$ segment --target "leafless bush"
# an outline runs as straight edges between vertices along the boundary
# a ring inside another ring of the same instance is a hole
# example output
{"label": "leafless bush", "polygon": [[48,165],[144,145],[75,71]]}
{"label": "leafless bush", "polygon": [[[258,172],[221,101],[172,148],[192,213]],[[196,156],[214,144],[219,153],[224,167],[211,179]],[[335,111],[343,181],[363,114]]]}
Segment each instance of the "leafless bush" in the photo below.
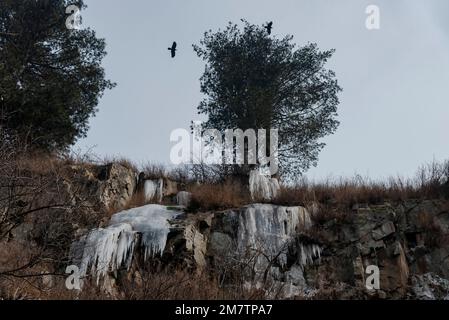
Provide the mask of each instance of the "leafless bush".
{"label": "leafless bush", "polygon": [[10,136],[2,135],[2,140],[0,144],[0,241],[3,252],[10,252],[16,250],[22,254],[11,255],[9,260],[0,263],[0,284],[13,279],[26,279],[27,284],[37,281],[47,274],[57,274],[59,270],[67,265],[68,250],[73,239],[75,230],[84,227],[88,228],[98,223],[100,213],[93,211],[78,197],[77,190],[68,187],[70,181],[64,160],[54,155],[30,153]]}
{"label": "leafless bush", "polygon": [[167,176],[167,171],[166,167],[162,164],[153,163],[149,163],[145,165],[144,165],[142,169],[142,171],[145,175],[146,180],[147,179],[156,179],[163,178]]}

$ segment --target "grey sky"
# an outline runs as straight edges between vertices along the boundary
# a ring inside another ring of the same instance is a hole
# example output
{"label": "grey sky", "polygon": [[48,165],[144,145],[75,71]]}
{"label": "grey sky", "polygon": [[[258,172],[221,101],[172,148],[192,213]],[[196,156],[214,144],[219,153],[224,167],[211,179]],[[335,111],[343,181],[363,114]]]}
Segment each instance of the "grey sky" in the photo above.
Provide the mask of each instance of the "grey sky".
{"label": "grey sky", "polygon": [[[318,166],[308,172],[309,177],[319,177],[360,174],[378,178],[390,175],[411,175],[422,163],[449,158],[448,146],[449,124],[449,0],[370,0],[282,0],[278,1],[266,0],[134,0],[126,2],[117,0],[86,0],[89,9],[82,12],[84,25],[93,27],[100,37],[106,38],[108,55],[104,63],[108,76],[119,84],[102,98],[96,118],[92,119],[88,137],[76,145],[84,150],[95,145],[94,152],[103,155],[122,155],[141,163],[145,161],[168,162],[170,148],[169,135],[174,128],[188,128],[191,120],[197,120],[196,107],[201,99],[199,80],[205,65],[194,53],[191,45],[198,42],[206,30],[224,28],[228,21],[238,22],[242,18],[258,25],[273,19],[274,25],[273,34],[279,36],[292,34],[297,45],[315,41],[321,49],[336,48],[336,53],[328,66],[335,70],[343,90],[339,112],[340,126],[336,134],[325,139],[327,145],[321,154]],[[365,8],[370,4],[379,5],[381,12],[381,30],[370,31],[365,28]],[[172,60],[167,49],[175,39],[178,43],[178,56]]]}

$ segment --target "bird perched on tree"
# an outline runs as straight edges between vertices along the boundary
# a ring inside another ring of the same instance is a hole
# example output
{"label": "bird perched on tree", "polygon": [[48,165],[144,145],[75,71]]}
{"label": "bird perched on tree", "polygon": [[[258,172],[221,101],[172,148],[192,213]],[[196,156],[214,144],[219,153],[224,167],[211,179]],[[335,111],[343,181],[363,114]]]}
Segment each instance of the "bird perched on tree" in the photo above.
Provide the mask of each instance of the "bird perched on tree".
{"label": "bird perched on tree", "polygon": [[173,42],[172,46],[169,48],[167,49],[171,51],[171,57],[174,58],[176,54],[177,43],[175,42]]}
{"label": "bird perched on tree", "polygon": [[267,32],[270,36],[271,34],[273,23],[271,20],[270,22],[269,22],[264,26],[267,31]]}

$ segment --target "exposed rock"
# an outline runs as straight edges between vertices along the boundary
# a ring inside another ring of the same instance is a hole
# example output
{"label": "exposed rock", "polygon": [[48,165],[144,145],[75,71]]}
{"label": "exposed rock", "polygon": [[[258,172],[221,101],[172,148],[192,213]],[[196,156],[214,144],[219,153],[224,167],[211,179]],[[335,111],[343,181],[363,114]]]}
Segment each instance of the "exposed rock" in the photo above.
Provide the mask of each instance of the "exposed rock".
{"label": "exposed rock", "polygon": [[235,247],[234,241],[233,240],[230,235],[221,232],[215,231],[211,233],[211,235],[208,250],[208,254],[213,257],[217,256],[218,257],[224,257],[230,255],[233,251],[233,247]]}
{"label": "exposed rock", "polygon": [[372,231],[372,235],[373,239],[377,241],[385,238],[394,233],[395,233],[396,230],[394,225],[393,222],[389,221],[387,221],[379,228],[376,229]]}
{"label": "exposed rock", "polygon": [[[315,224],[309,211],[302,207],[286,207],[267,204],[252,204],[239,209],[197,214],[180,214],[168,220],[170,226],[166,241],[158,246],[164,247],[161,259],[164,264],[175,265],[200,272],[214,272],[222,278],[225,285],[237,276],[243,278],[245,287],[266,290],[268,284],[284,297],[352,299],[392,299],[413,298],[426,299],[443,299],[448,297],[447,285],[449,277],[449,249],[447,243],[435,241],[430,242],[429,231],[420,224],[422,211],[434,218],[443,236],[447,229],[445,208],[443,203],[435,202],[407,203],[394,206],[390,204],[371,206],[359,206],[344,220],[331,219],[320,225]],[[380,274],[380,290],[367,290],[365,282],[368,276],[366,272],[368,266],[378,266]],[[274,293],[267,290],[266,294],[269,298]]]}
{"label": "exposed rock", "polygon": [[115,208],[121,209],[128,202],[135,192],[136,186],[136,172],[132,169],[116,163],[99,166],[75,165],[70,168],[72,172],[73,178],[70,182],[66,182],[69,194],[73,197],[74,201],[78,200],[86,201],[95,207],[99,206],[106,209]]}
{"label": "exposed rock", "polygon": [[163,256],[164,260],[171,264],[185,267],[194,270],[200,271],[207,266],[206,255],[207,247],[209,240],[209,234],[212,216],[209,214],[196,214],[194,215],[184,215],[178,216],[178,218],[170,221],[171,226],[167,241],[166,249]]}
{"label": "exposed rock", "polygon": [[422,275],[414,275],[412,278],[412,288],[413,298],[421,300],[449,300],[449,281],[438,276],[438,275],[431,273],[427,273]]}

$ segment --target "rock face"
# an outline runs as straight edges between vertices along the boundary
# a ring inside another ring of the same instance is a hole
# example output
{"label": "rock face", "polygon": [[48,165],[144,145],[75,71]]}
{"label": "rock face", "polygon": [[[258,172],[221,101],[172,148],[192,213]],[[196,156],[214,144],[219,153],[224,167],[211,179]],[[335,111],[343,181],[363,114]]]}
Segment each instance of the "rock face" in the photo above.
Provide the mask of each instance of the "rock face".
{"label": "rock face", "polygon": [[[161,252],[158,259],[165,265],[176,265],[193,271],[214,273],[219,276],[224,286],[237,280],[247,288],[256,288],[266,290],[267,286],[277,288],[278,297],[357,299],[384,298],[395,299],[446,299],[449,277],[449,207],[446,201],[409,201],[394,205],[389,204],[365,206],[359,205],[346,214],[321,216],[316,204],[311,211],[301,207],[285,207],[268,204],[252,204],[239,209],[197,214],[178,214],[176,218],[164,216],[162,220],[166,221],[163,239],[159,236],[158,246]],[[141,235],[135,227],[125,227],[113,221],[132,225],[139,215],[127,215],[127,220],[112,218],[110,233],[107,237],[107,243],[116,243],[116,248],[111,253],[113,264],[127,266],[131,251],[137,252],[135,248],[121,243],[131,243],[133,231]],[[379,269],[379,289],[369,289],[365,286],[370,275],[367,271],[374,266]]]}
{"label": "rock face", "polygon": [[416,275],[412,277],[412,288],[414,297],[421,300],[449,300],[449,280],[442,278],[435,274],[429,273],[421,275]]}
{"label": "rock face", "polygon": [[[84,220],[93,220],[92,223],[97,223],[105,213],[110,210],[119,210],[125,206],[134,194],[136,186],[136,174],[134,170],[118,163],[103,165],[93,165],[81,164],[69,166],[64,169],[64,174],[60,180],[51,183],[51,189],[47,191],[49,195],[53,195],[55,200],[72,205],[75,208],[82,208],[83,213],[90,218]],[[37,237],[43,227],[43,223],[40,218],[44,216],[40,211],[33,214],[29,214],[23,222],[16,228],[12,230],[11,235],[13,239],[25,243],[29,243],[33,238]],[[81,228],[78,224],[72,226],[75,230]],[[60,210],[62,217],[65,210]],[[54,233],[58,233],[57,228]]]}
{"label": "rock face", "polygon": [[[340,283],[351,288],[351,297],[371,297],[405,298],[414,296],[410,289],[411,281],[415,276],[429,272],[433,272],[437,275],[448,279],[449,245],[445,240],[448,224],[447,217],[449,213],[444,202],[436,201],[429,201],[417,202],[410,201],[394,206],[388,204],[355,208],[342,222],[334,219],[325,222],[316,230],[316,234],[325,242],[320,266],[315,270],[306,270],[306,279],[313,287],[320,288],[331,285],[338,288],[336,284]],[[370,265],[378,266],[380,271],[380,290],[370,291],[365,289],[365,282],[369,274],[365,272]],[[345,293],[339,290],[336,295],[342,297]]]}
{"label": "rock face", "polygon": [[76,165],[71,167],[73,177],[70,184],[67,183],[67,187],[70,194],[73,194],[75,200],[77,198],[85,200],[95,206],[100,206],[107,209],[114,208],[121,208],[128,202],[135,192],[137,182],[136,179],[136,172],[132,169],[116,163],[99,166]]}

